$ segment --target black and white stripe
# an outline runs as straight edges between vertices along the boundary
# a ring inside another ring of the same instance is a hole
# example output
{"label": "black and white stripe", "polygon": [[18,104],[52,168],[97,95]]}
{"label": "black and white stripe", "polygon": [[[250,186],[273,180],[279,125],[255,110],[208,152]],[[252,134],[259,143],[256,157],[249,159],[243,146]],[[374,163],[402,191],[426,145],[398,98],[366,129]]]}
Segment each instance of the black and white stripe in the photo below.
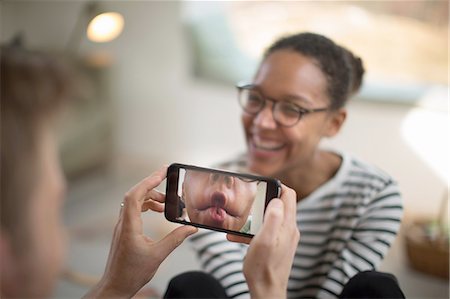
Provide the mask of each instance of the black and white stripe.
{"label": "black and white stripe", "polygon": [[[301,233],[301,237],[294,260],[288,285],[288,297],[315,298],[336,298],[347,281],[359,271],[375,269],[394,240],[400,225],[402,214],[402,204],[398,187],[389,175],[376,168],[342,153],[343,161],[341,167],[333,178],[297,204],[297,223]],[[226,241],[225,234],[202,230],[190,239],[204,270],[217,278],[225,288],[229,296],[235,298],[249,298],[249,293],[242,271],[242,263],[248,246]],[[242,159],[233,163],[228,163],[226,168],[242,171]]]}

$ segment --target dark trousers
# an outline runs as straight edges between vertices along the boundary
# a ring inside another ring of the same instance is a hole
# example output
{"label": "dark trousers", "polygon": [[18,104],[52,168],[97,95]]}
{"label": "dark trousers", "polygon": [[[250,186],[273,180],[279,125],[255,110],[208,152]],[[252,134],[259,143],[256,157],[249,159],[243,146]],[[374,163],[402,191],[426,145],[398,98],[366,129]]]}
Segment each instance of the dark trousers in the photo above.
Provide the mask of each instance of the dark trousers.
{"label": "dark trousers", "polygon": [[[394,275],[375,271],[367,271],[359,273],[350,279],[344,287],[342,292],[339,298],[345,299],[356,298],[380,298],[401,299],[405,298]],[[216,279],[210,275],[202,272],[193,271],[181,274],[173,278],[169,283],[164,298],[229,298],[224,289]]]}
{"label": "dark trousers", "polygon": [[221,284],[212,276],[206,273],[197,271],[183,273],[171,279],[169,283],[166,291],[163,298],[170,298],[174,299],[179,298],[229,298]]}
{"label": "dark trousers", "polygon": [[359,298],[357,299],[368,298],[405,298],[405,297],[401,289],[395,276],[391,274],[374,271],[365,271],[359,273],[350,279],[345,285],[339,298],[345,299],[350,298]]}

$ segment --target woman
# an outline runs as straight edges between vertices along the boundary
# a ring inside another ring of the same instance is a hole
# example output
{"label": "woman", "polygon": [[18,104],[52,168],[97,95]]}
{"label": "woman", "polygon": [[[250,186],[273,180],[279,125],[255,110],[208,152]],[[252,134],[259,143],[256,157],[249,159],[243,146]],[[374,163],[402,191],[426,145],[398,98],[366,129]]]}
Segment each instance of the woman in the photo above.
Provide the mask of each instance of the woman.
{"label": "woman", "polygon": [[[361,60],[345,49],[324,36],[311,33],[302,33],[283,38],[275,42],[267,51],[251,83],[238,86],[240,104],[243,109],[242,120],[248,147],[247,154],[234,161],[224,163],[223,167],[277,178],[297,192],[297,222],[302,238],[297,248],[288,284],[288,295],[292,297],[337,298],[348,280],[359,272],[375,269],[386,253],[398,231],[402,214],[402,205],[398,188],[390,176],[378,169],[347,154],[319,148],[320,139],[336,136],[346,118],[345,102],[360,88],[364,71]],[[204,269],[218,279],[231,297],[247,297],[248,289],[240,269],[246,252],[246,246],[227,242],[223,236],[209,232],[202,232],[191,238]]]}

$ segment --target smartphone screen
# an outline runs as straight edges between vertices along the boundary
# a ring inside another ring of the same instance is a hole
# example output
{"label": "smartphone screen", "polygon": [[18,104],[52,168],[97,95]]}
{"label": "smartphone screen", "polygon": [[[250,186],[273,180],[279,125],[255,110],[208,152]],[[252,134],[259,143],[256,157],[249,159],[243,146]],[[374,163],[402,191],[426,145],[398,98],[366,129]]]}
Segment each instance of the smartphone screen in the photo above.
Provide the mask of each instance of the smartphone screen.
{"label": "smartphone screen", "polygon": [[174,222],[193,225],[199,227],[251,237],[256,234],[262,225],[265,208],[270,200],[280,195],[281,186],[278,180],[270,178],[246,174],[235,173],[216,169],[212,169],[180,164],[173,164],[168,168],[166,191],[165,215],[168,220]]}

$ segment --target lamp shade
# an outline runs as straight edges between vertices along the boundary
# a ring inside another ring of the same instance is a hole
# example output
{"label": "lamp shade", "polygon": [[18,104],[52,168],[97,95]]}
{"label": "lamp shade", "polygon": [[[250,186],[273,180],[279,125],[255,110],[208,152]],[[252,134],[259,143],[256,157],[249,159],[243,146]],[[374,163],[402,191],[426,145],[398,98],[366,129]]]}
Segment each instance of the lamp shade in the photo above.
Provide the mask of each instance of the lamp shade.
{"label": "lamp shade", "polygon": [[124,25],[124,19],[122,15],[118,13],[114,12],[105,12],[107,13],[102,13],[94,17],[89,24],[87,30],[87,36],[91,41],[96,42],[108,42],[113,40],[120,35],[123,29]]}

